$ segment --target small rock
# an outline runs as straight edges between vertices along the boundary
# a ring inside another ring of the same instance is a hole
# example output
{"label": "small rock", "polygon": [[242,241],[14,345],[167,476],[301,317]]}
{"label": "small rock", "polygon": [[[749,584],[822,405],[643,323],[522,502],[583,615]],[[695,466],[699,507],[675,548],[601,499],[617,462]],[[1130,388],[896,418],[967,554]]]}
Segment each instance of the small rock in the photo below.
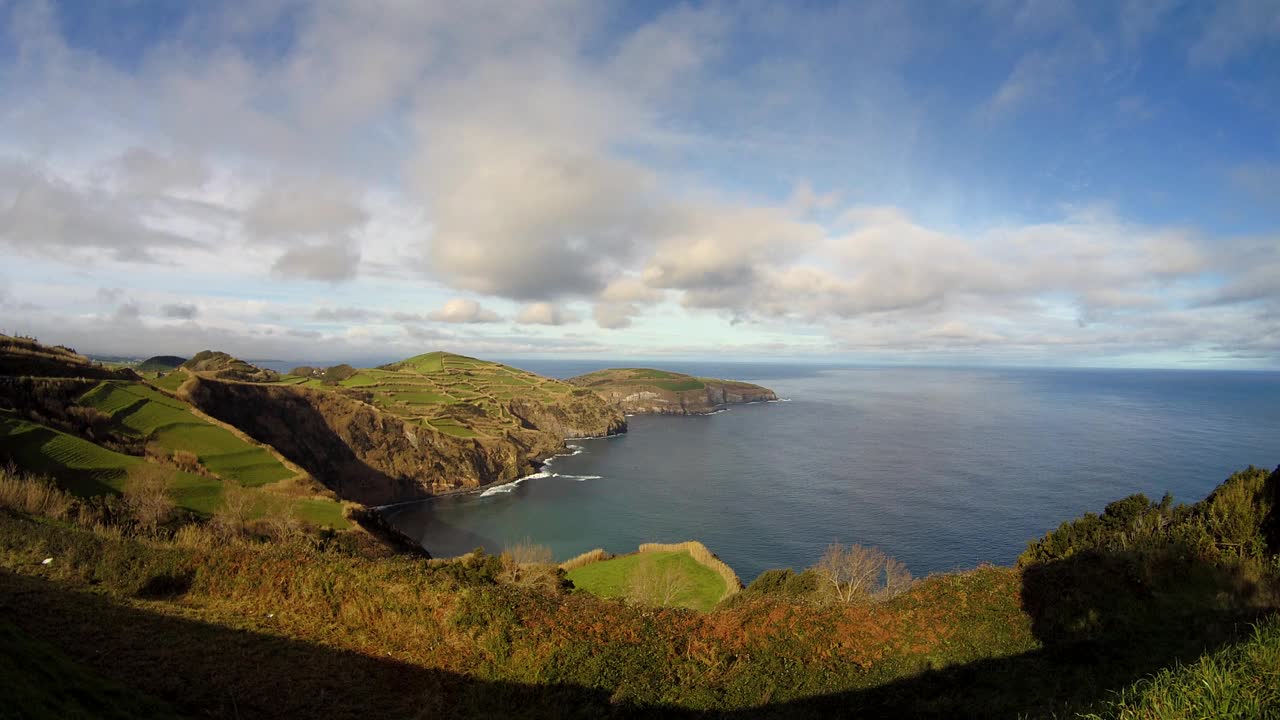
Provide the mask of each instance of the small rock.
{"label": "small rock", "polygon": [[49,557],[44,559],[41,563],[43,565],[48,565],[52,563],[53,559],[52,557]]}

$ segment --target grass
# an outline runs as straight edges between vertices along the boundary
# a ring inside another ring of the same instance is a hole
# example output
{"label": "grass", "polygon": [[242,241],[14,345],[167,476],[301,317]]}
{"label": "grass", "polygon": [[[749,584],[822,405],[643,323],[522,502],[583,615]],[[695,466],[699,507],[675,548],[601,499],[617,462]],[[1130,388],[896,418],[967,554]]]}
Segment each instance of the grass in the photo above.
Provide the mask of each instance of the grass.
{"label": "grass", "polygon": [[166,373],[162,378],[150,381],[153,385],[175,393],[188,378],[187,374],[181,371],[176,370]]}
{"label": "grass", "polygon": [[705,383],[696,379],[689,379],[687,380],[665,380],[653,381],[653,385],[665,390],[676,392],[692,390],[697,390],[705,388]]}
{"label": "grass", "polygon": [[431,427],[439,431],[452,436],[462,438],[472,438],[477,437],[479,433],[469,427],[460,424],[455,421],[449,420],[438,420],[434,419],[428,421]]}
{"label": "grass", "polygon": [[393,394],[390,398],[397,402],[411,404],[449,404],[457,401],[450,396],[428,391],[400,391]]}
{"label": "grass", "polygon": [[246,486],[262,486],[294,475],[266,449],[247,442],[225,428],[215,425],[192,413],[186,404],[139,383],[103,382],[81,397],[80,402],[110,415],[120,428],[137,437],[152,439],[162,447],[171,451],[183,450],[195,453],[205,467],[222,478],[232,480]]}
{"label": "grass", "polygon": [[[115,452],[83,439],[33,423],[0,416],[0,453],[12,458],[16,464],[27,471],[50,475],[69,491],[83,497],[123,492],[127,481],[129,469],[145,463],[144,459]],[[204,514],[212,513],[221,501],[221,481],[197,474],[171,470],[169,482],[176,504]]]}
{"label": "grass", "polygon": [[295,507],[296,514],[301,519],[322,527],[331,527],[338,530],[344,530],[351,527],[350,522],[344,517],[341,503],[321,498],[307,498],[299,501]]}
{"label": "grass", "polygon": [[17,708],[24,718],[58,720],[76,718],[178,718],[171,709],[162,703],[115,682],[109,681],[72,660],[54,646],[34,639],[8,622],[0,620],[0,673],[5,689],[4,703],[8,710],[0,710],[0,716],[10,717],[9,712]]}
{"label": "grass", "polygon": [[671,605],[706,611],[711,610],[726,593],[726,585],[719,575],[700,564],[687,552],[670,551],[632,554],[582,566],[569,571],[568,576],[575,586],[599,597],[612,598],[626,598],[631,590],[631,584],[639,573],[656,569],[677,572],[686,587],[676,595]]}
{"label": "grass", "polygon": [[1164,669],[1119,691],[1098,710],[1082,716],[1091,720],[1158,720],[1164,718],[1204,718],[1248,720],[1254,718],[1272,718],[1280,716],[1280,618],[1272,617],[1257,624],[1251,636],[1244,641],[1204,655],[1192,663]]}

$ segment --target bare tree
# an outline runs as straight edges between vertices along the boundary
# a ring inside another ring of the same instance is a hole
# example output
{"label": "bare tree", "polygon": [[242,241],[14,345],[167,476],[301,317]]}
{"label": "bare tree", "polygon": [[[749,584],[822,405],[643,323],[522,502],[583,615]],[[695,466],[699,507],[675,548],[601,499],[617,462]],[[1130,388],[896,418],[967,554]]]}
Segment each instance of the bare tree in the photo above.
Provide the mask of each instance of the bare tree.
{"label": "bare tree", "polygon": [[216,522],[228,529],[238,531],[244,527],[252,515],[254,497],[252,492],[233,481],[224,481],[222,491],[222,503],[215,515]]}
{"label": "bare tree", "polygon": [[834,542],[827,549],[818,563],[813,569],[824,582],[825,586],[839,602],[849,603],[862,598],[886,599],[902,592],[911,582],[910,574],[902,563],[888,556],[877,548],[858,545],[845,546]]}
{"label": "bare tree", "polygon": [[884,585],[876,594],[877,599],[890,599],[907,590],[913,583],[913,579],[905,564],[891,557],[886,557],[884,572]]}
{"label": "bare tree", "polygon": [[642,562],[637,567],[629,580],[627,597],[635,602],[648,605],[661,606],[671,606],[690,589],[687,579],[679,567],[655,562]]}
{"label": "bare tree", "polygon": [[124,494],[126,504],[134,518],[143,526],[153,530],[164,524],[173,516],[176,506],[169,493],[168,484],[168,472],[165,468],[149,463],[143,463],[130,468]]}

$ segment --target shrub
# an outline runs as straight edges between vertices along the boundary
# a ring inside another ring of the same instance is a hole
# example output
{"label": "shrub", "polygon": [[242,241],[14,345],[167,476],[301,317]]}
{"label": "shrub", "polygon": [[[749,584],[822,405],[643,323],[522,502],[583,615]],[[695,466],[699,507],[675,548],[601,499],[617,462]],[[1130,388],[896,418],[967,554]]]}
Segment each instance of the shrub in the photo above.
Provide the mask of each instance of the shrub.
{"label": "shrub", "polygon": [[866,547],[856,544],[846,547],[840,544],[831,544],[812,571],[820,578],[822,588],[839,602],[849,603],[861,600],[879,600],[891,598],[899,594],[911,585],[911,577],[905,566],[875,547]]}
{"label": "shrub", "polygon": [[124,495],[126,504],[132,516],[142,527],[152,530],[159,528],[173,518],[177,507],[168,491],[168,474],[164,468],[148,463],[133,466],[129,470]]}
{"label": "shrub", "polygon": [[202,468],[198,457],[195,453],[185,450],[175,450],[171,456],[174,466],[183,471],[195,473],[200,472]]}
{"label": "shrub", "polygon": [[237,483],[230,481],[224,481],[222,489],[222,502],[214,515],[214,522],[221,527],[234,532],[241,532],[252,516],[254,498],[253,493]]}
{"label": "shrub", "polygon": [[607,560],[614,556],[600,548],[596,548],[569,559],[559,565],[560,568],[567,572],[586,565]]}
{"label": "shrub", "polygon": [[76,498],[59,488],[47,478],[29,475],[18,471],[13,465],[0,468],[0,507],[8,508],[17,511],[59,519],[63,519],[69,516],[76,505]]}

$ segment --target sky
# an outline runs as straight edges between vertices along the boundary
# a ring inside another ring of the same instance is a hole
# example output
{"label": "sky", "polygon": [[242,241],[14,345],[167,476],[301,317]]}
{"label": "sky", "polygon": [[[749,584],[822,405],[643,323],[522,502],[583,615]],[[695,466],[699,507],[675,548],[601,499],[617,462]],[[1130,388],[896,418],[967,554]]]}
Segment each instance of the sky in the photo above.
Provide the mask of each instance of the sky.
{"label": "sky", "polygon": [[247,2],[0,0],[0,332],[26,334],[89,353],[140,356],[220,349],[248,358],[350,360],[399,357],[439,349],[487,357],[631,358],[1280,369],[1280,0],[1061,2],[1042,0],[667,3],[582,0]]}

